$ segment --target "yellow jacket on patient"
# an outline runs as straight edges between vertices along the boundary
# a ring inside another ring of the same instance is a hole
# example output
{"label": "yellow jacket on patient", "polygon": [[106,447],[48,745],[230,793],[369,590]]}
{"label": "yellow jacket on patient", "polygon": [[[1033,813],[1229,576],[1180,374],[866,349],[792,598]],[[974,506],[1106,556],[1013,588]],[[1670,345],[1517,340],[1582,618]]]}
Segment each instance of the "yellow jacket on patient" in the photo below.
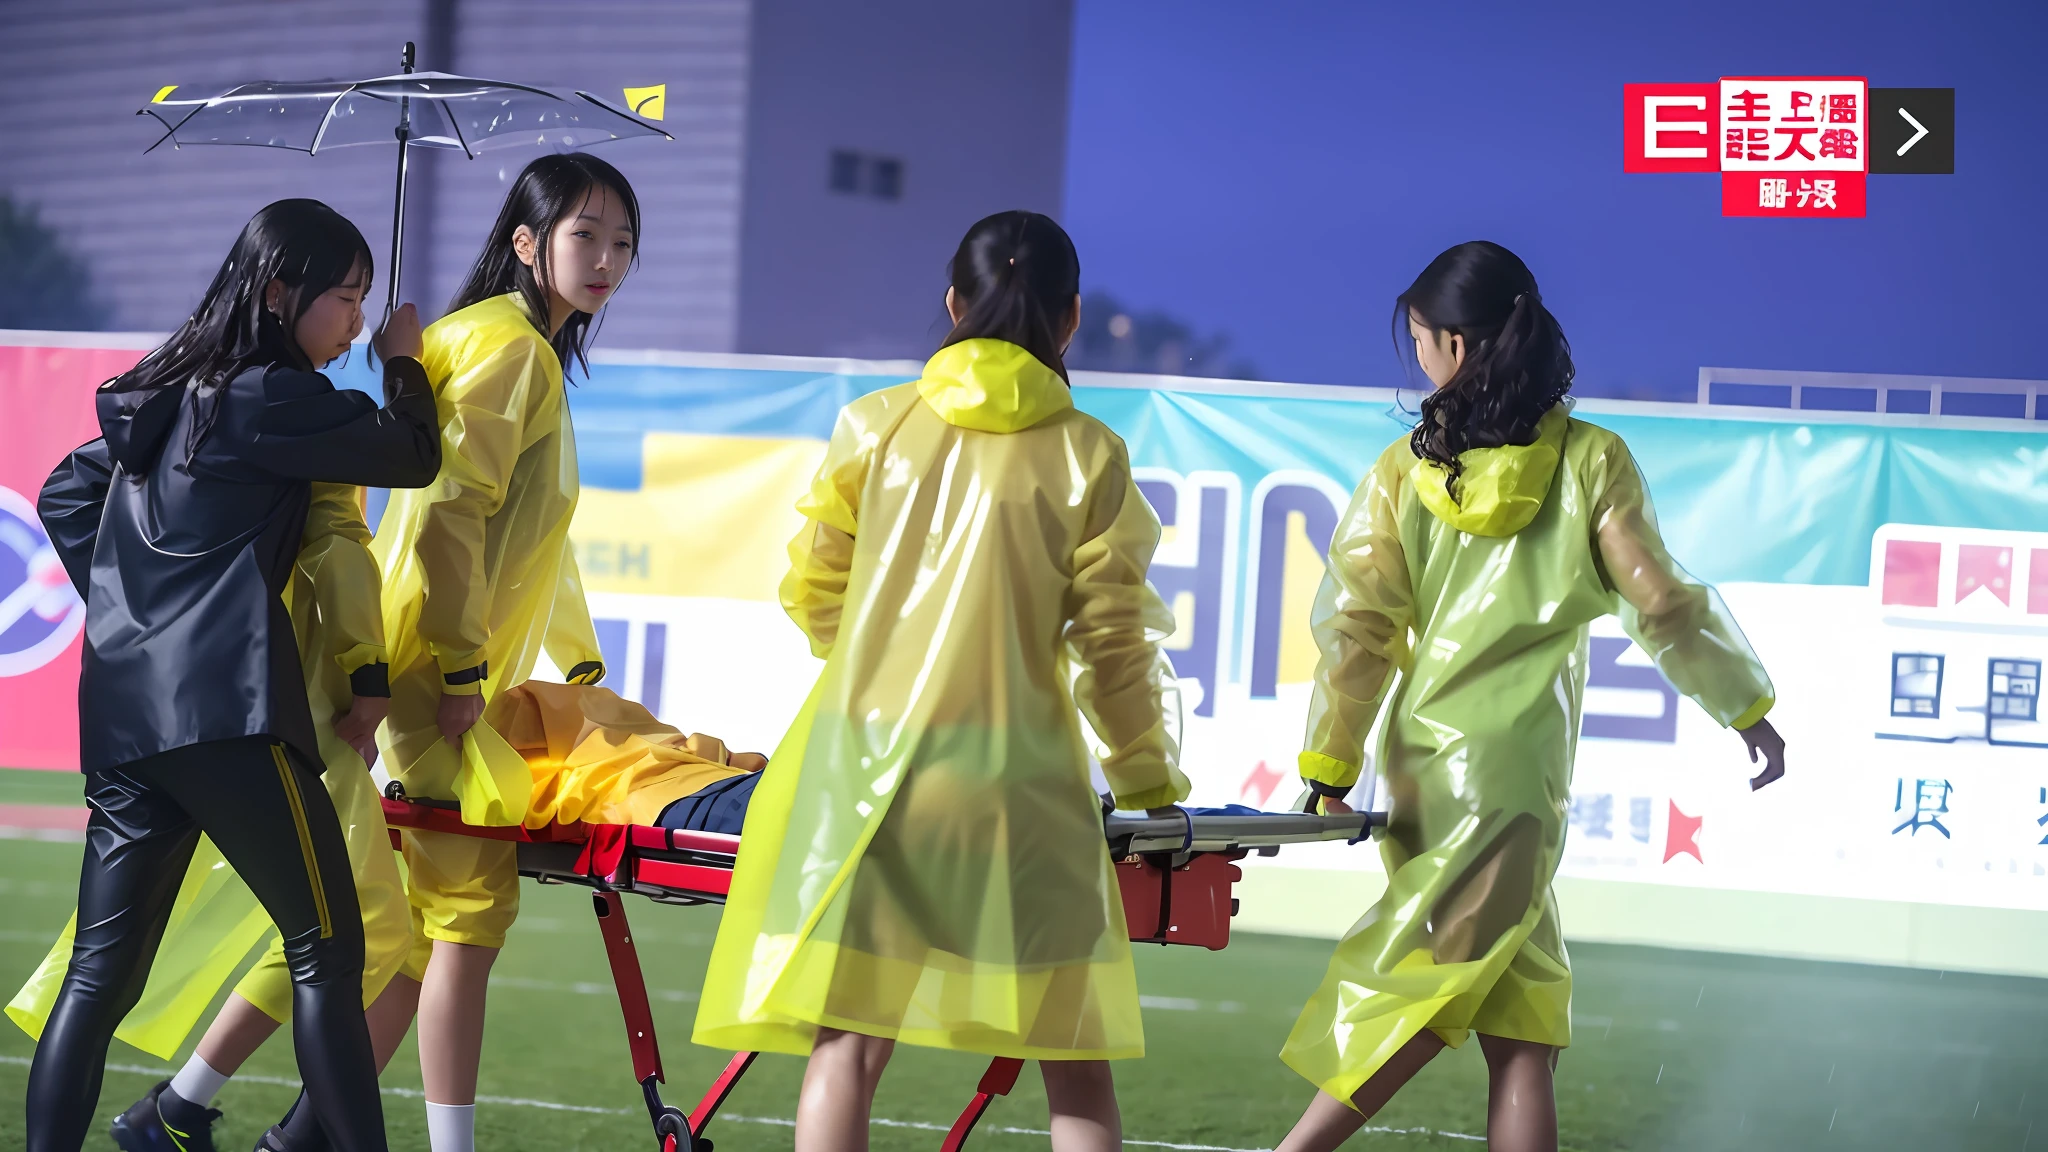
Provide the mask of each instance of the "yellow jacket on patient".
{"label": "yellow jacket on patient", "polygon": [[827,664],[753,797],[695,1028],[698,1044],[804,1054],[820,1026],[1005,1057],[1087,1059],[1140,1056],[1144,1046],[1129,944],[1077,707],[1106,746],[1101,766],[1124,807],[1161,806],[1187,794],[1176,760],[1177,696],[1158,645],[1174,623],[1145,575],[1161,529],[1133,483],[1124,444],[1098,421],[1073,409],[1064,381],[1018,346],[982,338],[943,348],[916,382],[877,392],[846,406],[809,494],[781,601]]}
{"label": "yellow jacket on patient", "polygon": [[[365,929],[364,999],[367,1006],[404,964],[412,943],[410,914],[373,778],[359,755],[334,734],[334,721],[351,706],[350,673],[386,659],[378,593],[379,579],[356,486],[314,484],[301,548],[287,593],[325,771],[322,778],[342,823]],[[225,983],[267,937],[271,946],[234,990],[280,1023],[291,1017],[292,989],[280,942],[266,912],[207,839],[201,839],[177,898],[142,997],[115,1034],[126,1043],[166,1059],[174,1055]],[[67,925],[56,946],[6,1010],[31,1036],[39,1036],[70,959],[73,925]]]}
{"label": "yellow jacket on patient", "polygon": [[1360,486],[1334,537],[1312,624],[1320,652],[1300,769],[1310,781],[1347,788],[1366,764],[1365,741],[1396,678],[1378,749],[1392,809],[1382,851],[1389,881],[1385,894],[1347,934],[1283,1048],[1282,1059],[1329,1094],[1345,1102],[1403,1045],[1425,1026],[1456,1045],[1469,1031],[1556,1046],[1569,1044],[1571,976],[1551,887],[1563,842],[1592,620],[1613,612],[1665,676],[1724,726],[1752,725],[1773,705],[1772,684],[1717,594],[1685,573],[1664,550],[1636,462],[1617,435],[1569,417],[1562,404],[1541,420],[1535,444],[1465,451],[1454,499],[1443,467],[1416,458],[1405,438],[1386,449]]}
{"label": "yellow jacket on patient", "polygon": [[686,735],[656,719],[643,705],[621,698],[606,688],[530,681],[501,693],[489,706],[483,720],[524,762],[532,782],[526,827],[540,828],[552,823],[655,824],[666,806],[718,781],[744,773],[730,764],[728,751],[718,739],[700,734]]}

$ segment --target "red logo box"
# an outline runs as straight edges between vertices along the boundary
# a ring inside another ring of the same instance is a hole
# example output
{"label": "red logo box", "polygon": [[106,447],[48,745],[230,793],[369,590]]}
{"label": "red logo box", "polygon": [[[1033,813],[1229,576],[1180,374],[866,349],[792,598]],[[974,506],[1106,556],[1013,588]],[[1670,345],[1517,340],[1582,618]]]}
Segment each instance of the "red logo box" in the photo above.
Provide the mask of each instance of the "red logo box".
{"label": "red logo box", "polygon": [[1859,172],[1723,172],[1722,177],[1722,215],[1726,217],[1858,218],[1865,217],[1865,173]]}
{"label": "red logo box", "polygon": [[1719,172],[1720,166],[1715,146],[1719,88],[1717,83],[1686,84],[1624,84],[1624,172],[1631,173]]}

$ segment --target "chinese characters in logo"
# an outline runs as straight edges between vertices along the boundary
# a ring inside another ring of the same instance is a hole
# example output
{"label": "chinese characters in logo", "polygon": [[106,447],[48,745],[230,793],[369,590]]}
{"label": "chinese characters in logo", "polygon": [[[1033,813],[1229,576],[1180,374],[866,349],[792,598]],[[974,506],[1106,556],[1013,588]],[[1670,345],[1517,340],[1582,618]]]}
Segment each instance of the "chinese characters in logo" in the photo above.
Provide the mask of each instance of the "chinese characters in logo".
{"label": "chinese characters in logo", "polygon": [[1718,86],[1719,166],[1724,182],[1723,215],[1809,217],[1864,215],[1868,89],[1861,78],[1754,78],[1724,78]]}
{"label": "chinese characters in logo", "polygon": [[1948,801],[1954,787],[1945,779],[1916,779],[1910,797],[1904,785],[1908,782],[1901,777],[1895,789],[1895,813],[1910,812],[1905,820],[1892,829],[1893,836],[1903,832],[1916,837],[1921,828],[1930,828],[1946,839],[1951,837],[1950,830],[1940,822],[1940,817],[1950,812]]}

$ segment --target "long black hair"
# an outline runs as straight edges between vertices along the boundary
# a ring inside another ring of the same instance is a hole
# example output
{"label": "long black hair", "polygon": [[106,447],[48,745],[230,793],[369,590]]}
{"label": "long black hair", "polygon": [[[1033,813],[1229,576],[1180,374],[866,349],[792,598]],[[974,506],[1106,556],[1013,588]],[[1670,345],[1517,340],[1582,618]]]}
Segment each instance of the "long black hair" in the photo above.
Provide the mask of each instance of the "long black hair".
{"label": "long black hair", "polygon": [[1575,373],[1569,346],[1558,322],[1543,303],[1536,280],[1522,260],[1506,248],[1488,241],[1472,241],[1452,247],[1436,257],[1397,299],[1393,323],[1397,348],[1407,336],[1410,316],[1433,333],[1462,335],[1466,355],[1451,380],[1433,390],[1420,404],[1421,417],[1409,440],[1415,455],[1444,465],[1454,482],[1460,472],[1458,454],[1471,449],[1534,443],[1537,423],[1569,393]]}
{"label": "long black hair", "polygon": [[[640,208],[631,184],[614,166],[585,152],[545,155],[530,162],[515,180],[477,260],[451,302],[450,313],[507,293],[518,293],[532,322],[547,337],[565,371],[574,362],[588,371],[586,348],[592,314],[574,310],[559,331],[550,333],[543,328],[550,316],[548,257],[553,230],[565,218],[574,214],[589,195],[617,195],[626,211],[635,246],[633,261],[637,265],[641,221]],[[535,236],[535,264],[530,267],[518,259],[513,246],[514,233],[523,225]]]}
{"label": "long black hair", "polygon": [[[298,321],[319,297],[342,283],[360,266],[366,295],[374,272],[374,258],[361,233],[347,218],[319,200],[298,198],[277,201],[258,211],[245,226],[194,311],[167,340],[128,371],[101,385],[103,391],[118,393],[152,392],[162,394],[172,414],[177,404],[169,400],[191,385],[200,409],[192,425],[186,452],[194,452],[213,426],[227,381],[247,366],[277,363],[312,369],[294,335]],[[286,289],[280,314],[265,308],[266,288],[275,279]]]}
{"label": "long black hair", "polygon": [[1078,253],[1066,232],[1051,217],[1028,211],[1008,211],[985,217],[970,228],[952,258],[949,273],[956,304],[965,310],[940,347],[978,338],[1000,339],[1020,346],[1065,379],[1062,347],[1080,289]]}

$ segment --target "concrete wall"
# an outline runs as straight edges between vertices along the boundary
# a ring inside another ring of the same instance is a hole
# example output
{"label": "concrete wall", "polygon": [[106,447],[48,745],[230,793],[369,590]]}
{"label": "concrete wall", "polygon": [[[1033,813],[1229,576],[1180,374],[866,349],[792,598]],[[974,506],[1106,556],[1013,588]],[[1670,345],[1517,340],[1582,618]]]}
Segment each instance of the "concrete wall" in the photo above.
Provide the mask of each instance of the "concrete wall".
{"label": "concrete wall", "polygon": [[[199,3],[69,0],[63,4],[9,4],[0,52],[0,190],[35,206],[89,262],[115,329],[165,331],[186,316],[249,214],[287,195],[322,198],[357,222],[379,257],[379,297],[386,281],[395,155],[389,147],[360,147],[311,156],[274,149],[199,147],[142,154],[161,130],[134,112],[164,83],[202,94],[248,80],[382,75],[397,71],[404,40],[419,42],[420,66],[592,92],[619,103],[624,85],[668,84],[666,126],[678,139],[622,141],[594,148],[632,178],[647,220],[641,265],[605,318],[601,338],[608,346],[728,349],[736,327],[737,248],[749,0],[581,0],[573,6],[524,0],[362,0],[341,7],[307,0],[214,0]],[[438,315],[474,257],[511,180],[536,151],[510,148],[470,160],[458,153],[415,149],[410,196],[405,291],[429,317]]]}
{"label": "concrete wall", "polygon": [[166,331],[187,316],[249,215],[268,202],[290,196],[320,197],[355,221],[381,259],[389,240],[392,155],[387,149],[354,148],[317,158],[281,150],[242,148],[145,149],[162,134],[156,120],[134,114],[164,84],[199,92],[253,79],[310,78],[395,71],[402,41],[418,32],[423,7],[419,0],[363,0],[343,6],[300,0],[218,0],[208,3],[138,3],[133,0],[71,0],[65,3],[8,3],[0,53],[0,190],[33,205],[91,265],[96,289],[110,307],[109,328]]}
{"label": "concrete wall", "polygon": [[[922,359],[946,330],[942,307],[946,263],[968,224],[994,211],[1023,208],[1059,214],[1063,184],[1072,0],[865,0],[754,0],[753,71],[748,111],[738,351]],[[830,155],[837,148],[904,161],[901,198],[832,192],[827,185]]]}
{"label": "concrete wall", "polygon": [[[740,187],[747,74],[748,0],[554,0],[456,0],[453,72],[555,88],[580,88],[619,104],[623,87],[667,84],[665,127],[676,140],[636,139],[597,145],[589,150],[620,168],[633,184],[644,214],[640,262],[604,315],[598,340],[605,347],[731,351],[738,320]],[[438,313],[472,263],[511,182],[535,151],[510,148],[469,160],[457,154],[433,155],[432,281],[421,296]]]}
{"label": "concrete wall", "polygon": [[[206,94],[246,80],[374,76],[396,71],[403,41],[418,41],[421,67],[591,92],[618,101],[623,87],[667,84],[665,126],[677,140],[629,140],[593,147],[632,179],[646,218],[640,265],[607,312],[597,338],[602,347],[922,357],[942,332],[943,267],[965,226],[986,213],[1016,206],[1058,212],[1063,176],[1071,0],[862,0],[373,0],[338,6],[316,0],[71,0],[60,4],[7,1],[0,69],[0,191],[37,206],[89,264],[115,330],[167,331],[187,314],[242,225],[259,206],[287,195],[321,197],[357,222],[379,257],[381,298],[389,240],[394,153],[373,145],[313,156],[273,149],[200,147],[142,152],[161,132],[134,111],[165,83]],[[458,153],[415,149],[408,211],[405,295],[437,317],[472,262],[511,181],[534,151],[515,147],[469,160]],[[906,166],[899,200],[832,193],[825,182],[833,148],[900,158]]]}

